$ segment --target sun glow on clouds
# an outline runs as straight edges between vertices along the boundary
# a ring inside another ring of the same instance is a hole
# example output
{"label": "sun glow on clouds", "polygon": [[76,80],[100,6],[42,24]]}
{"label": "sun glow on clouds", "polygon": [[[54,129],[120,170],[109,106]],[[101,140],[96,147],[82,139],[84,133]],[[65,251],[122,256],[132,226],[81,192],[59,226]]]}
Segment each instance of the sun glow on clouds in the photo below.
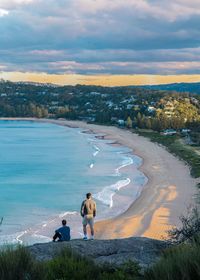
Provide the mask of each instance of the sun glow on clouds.
{"label": "sun glow on clouds", "polygon": [[0,0],[0,72],[0,77],[15,80],[31,80],[67,84],[86,83],[90,84],[117,85],[176,82],[181,81],[199,81],[200,67],[200,18],[200,0],[194,0],[103,0]]}
{"label": "sun glow on clouds", "polygon": [[147,85],[162,84],[180,82],[200,82],[200,75],[140,75],[89,75],[67,74],[58,74],[36,73],[32,73],[10,72],[0,72],[0,78],[2,79],[14,81],[28,81],[46,83],[52,83],[62,85],[71,85],[82,84],[91,85],[114,86],[139,85]]}

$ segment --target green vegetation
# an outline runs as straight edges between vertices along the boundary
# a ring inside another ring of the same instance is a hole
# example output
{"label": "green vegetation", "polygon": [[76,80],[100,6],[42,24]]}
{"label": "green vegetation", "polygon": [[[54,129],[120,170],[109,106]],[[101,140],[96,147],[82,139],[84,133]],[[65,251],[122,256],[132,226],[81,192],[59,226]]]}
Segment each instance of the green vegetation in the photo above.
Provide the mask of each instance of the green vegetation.
{"label": "green vegetation", "polygon": [[66,249],[51,261],[41,262],[34,260],[27,248],[20,246],[14,249],[10,247],[5,248],[4,250],[0,252],[0,279],[3,280],[73,280],[78,280],[82,279],[89,280],[93,279],[98,280],[129,280],[140,279],[140,270],[137,264],[132,262],[128,262],[120,268],[116,268],[108,266],[102,266],[100,267],[94,264],[92,260],[84,258]]}
{"label": "green vegetation", "polygon": [[200,96],[187,93],[179,93],[167,91],[152,90],[147,88],[133,87],[107,87],[78,85],[74,86],[57,86],[41,84],[16,83],[0,81],[0,117],[33,117],[44,118],[42,117],[56,118],[77,119],[104,124],[117,124],[119,120],[128,121],[127,126],[151,129],[158,131],[169,128],[179,129],[186,127],[195,122],[199,123]]}
{"label": "green vegetation", "polygon": [[199,239],[191,243],[178,245],[171,248],[165,251],[163,257],[151,268],[145,273],[144,279],[147,280],[184,280],[189,280],[200,279],[200,237]]}
{"label": "green vegetation", "polygon": [[132,121],[130,117],[128,117],[126,123],[127,128],[132,128]]}
{"label": "green vegetation", "polygon": [[119,268],[100,266],[95,265],[92,260],[86,259],[75,254],[65,249],[61,254],[50,261],[42,262],[34,260],[27,249],[23,247],[19,247],[15,249],[8,248],[0,253],[0,279],[3,280],[78,280],[82,279],[89,280],[93,279],[100,280],[179,280],[183,279],[192,280],[200,278],[200,238],[189,243],[171,247],[165,251],[163,255],[157,263],[142,273],[140,271],[138,265],[132,262],[128,262]]}
{"label": "green vegetation", "polygon": [[28,251],[25,247],[19,246],[16,250],[12,247],[6,247],[0,251],[0,279],[3,280],[21,280],[36,279],[41,280],[40,275],[42,275],[44,271],[44,267],[40,263],[36,263],[33,259]]}
{"label": "green vegetation", "polygon": [[157,132],[145,130],[136,130],[135,132],[142,136],[149,138],[152,142],[156,142],[166,147],[169,151],[183,160],[190,166],[191,170],[191,175],[196,178],[200,177],[200,157],[190,146],[186,145],[185,145],[179,141],[180,137],[175,135],[173,136],[164,136]]}
{"label": "green vegetation", "polygon": [[174,228],[172,229],[168,232],[170,241],[173,244],[180,244],[186,242],[191,242],[195,241],[199,242],[200,232],[200,212],[199,205],[191,209],[187,216],[182,216],[180,217],[181,223],[182,225],[178,228]]}
{"label": "green vegetation", "polygon": [[[191,176],[200,177],[200,150],[195,146],[200,144],[200,95],[173,92],[134,87],[115,87],[85,86],[81,85],[73,86],[61,86],[21,83],[16,83],[1,81],[0,86],[0,117],[25,117],[78,119],[103,124],[111,124],[115,125],[126,120],[125,124],[129,129],[136,128],[135,132],[156,142],[166,147],[169,151],[183,160],[191,167]],[[51,261],[41,262],[34,260],[27,249],[20,246],[16,248],[7,247],[0,251],[0,280],[63,280],[67,279],[124,280],[134,279],[147,280],[178,280],[185,279],[189,280],[200,279],[200,221],[199,216],[192,212],[189,218],[181,217],[183,228],[171,230],[171,240],[180,245],[174,245],[166,251],[159,261],[142,275],[137,264],[129,262],[119,268],[111,267],[100,267],[94,264],[92,260],[86,259],[75,254],[68,250],[65,250]],[[183,128],[190,128],[191,132],[187,135],[190,145],[186,145],[179,134],[171,136],[159,134],[161,131],[170,128],[179,131]]]}

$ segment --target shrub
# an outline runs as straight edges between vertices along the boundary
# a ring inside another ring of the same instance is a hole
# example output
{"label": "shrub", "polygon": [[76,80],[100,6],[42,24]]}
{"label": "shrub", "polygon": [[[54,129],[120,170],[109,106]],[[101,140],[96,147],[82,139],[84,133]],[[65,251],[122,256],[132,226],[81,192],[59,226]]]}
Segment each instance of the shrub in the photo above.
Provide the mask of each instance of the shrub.
{"label": "shrub", "polygon": [[28,251],[25,247],[19,246],[16,248],[11,247],[13,246],[5,246],[0,252],[0,279],[3,280],[24,280],[35,279],[39,280],[44,278],[42,278],[43,270],[41,264],[35,262]]}
{"label": "shrub", "polygon": [[66,249],[61,252],[59,256],[55,257],[53,260],[47,262],[46,265],[46,279],[50,280],[59,279],[57,280],[71,279],[75,280],[82,279],[97,279],[97,275],[99,274],[99,269],[94,265],[92,260],[90,261],[86,259],[84,259],[80,256],[71,252],[71,251]]}
{"label": "shrub", "polygon": [[88,280],[86,279],[105,280],[130,280],[138,279],[137,277],[140,275],[139,270],[139,266],[133,262],[128,262],[120,268],[116,268],[112,266],[98,266],[91,260],[74,253],[68,249],[64,249],[60,254],[51,261],[41,262],[36,261],[31,255],[27,248],[20,246],[14,247],[8,246],[3,248],[0,252],[0,279],[3,280],[72,280],[70,279],[77,280],[81,279]]}
{"label": "shrub", "polygon": [[164,252],[163,257],[151,268],[145,273],[144,279],[147,280],[161,280],[159,279],[166,280],[189,280],[200,279],[200,238],[196,238],[196,240],[191,243],[177,245],[172,247]]}
{"label": "shrub", "polygon": [[180,218],[182,225],[180,228],[175,228],[171,230],[168,232],[169,234],[170,241],[173,243],[181,243],[187,241],[191,241],[200,235],[200,212],[198,207],[194,207],[186,217],[183,216],[181,217]]}
{"label": "shrub", "polygon": [[129,262],[125,264],[120,268],[116,268],[109,266],[99,266],[95,265],[93,261],[90,259],[82,257],[74,253],[68,249],[64,249],[59,256],[50,261],[46,263],[45,267],[46,273],[46,280],[55,280],[53,279],[62,280],[66,280],[70,279],[77,280],[81,279],[88,280],[92,279],[99,280],[130,280],[128,279],[134,280],[139,275],[139,266],[133,262]]}

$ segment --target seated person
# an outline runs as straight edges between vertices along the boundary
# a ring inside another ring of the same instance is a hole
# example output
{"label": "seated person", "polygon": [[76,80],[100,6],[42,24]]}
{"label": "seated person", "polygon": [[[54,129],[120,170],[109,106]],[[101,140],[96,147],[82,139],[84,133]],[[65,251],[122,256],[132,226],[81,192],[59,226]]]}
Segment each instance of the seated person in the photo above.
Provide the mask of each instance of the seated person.
{"label": "seated person", "polygon": [[54,234],[53,238],[54,243],[58,237],[58,241],[69,241],[70,239],[70,227],[66,225],[67,223],[67,221],[66,220],[62,220],[62,227],[61,227],[55,231],[55,236]]}

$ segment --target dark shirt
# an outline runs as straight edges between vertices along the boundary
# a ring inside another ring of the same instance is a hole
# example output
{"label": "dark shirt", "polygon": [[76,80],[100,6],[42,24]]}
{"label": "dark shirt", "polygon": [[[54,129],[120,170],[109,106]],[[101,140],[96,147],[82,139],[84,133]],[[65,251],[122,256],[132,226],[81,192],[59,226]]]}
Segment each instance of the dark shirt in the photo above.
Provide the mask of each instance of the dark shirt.
{"label": "dark shirt", "polygon": [[57,232],[55,233],[59,233],[61,236],[60,241],[69,241],[70,239],[70,227],[68,226],[63,226],[55,231]]}

